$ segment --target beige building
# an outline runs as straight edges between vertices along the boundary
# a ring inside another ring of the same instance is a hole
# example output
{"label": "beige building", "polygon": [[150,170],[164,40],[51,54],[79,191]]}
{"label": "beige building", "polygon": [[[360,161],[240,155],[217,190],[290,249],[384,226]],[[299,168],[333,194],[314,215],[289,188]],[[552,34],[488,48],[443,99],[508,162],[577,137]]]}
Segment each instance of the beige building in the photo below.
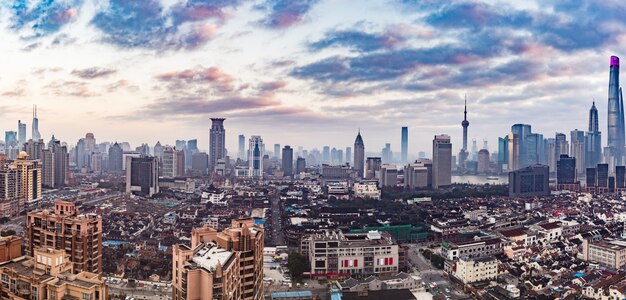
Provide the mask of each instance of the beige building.
{"label": "beige building", "polygon": [[255,224],[252,218],[233,220],[230,227],[221,232],[208,227],[194,228],[192,232],[192,240],[191,247],[176,244],[173,248],[173,278],[172,283],[174,300],[181,300],[244,299],[257,300],[264,299],[263,272],[263,258],[264,236],[263,228]]}
{"label": "beige building", "polygon": [[381,191],[378,187],[378,182],[374,180],[369,181],[356,182],[353,186],[354,196],[358,198],[367,198],[371,199],[380,200],[381,196]]}
{"label": "beige building", "polygon": [[0,262],[3,262],[17,258],[23,255],[21,249],[23,238],[16,236],[7,236],[5,237],[0,237]]}
{"label": "beige building", "polygon": [[587,261],[591,263],[596,263],[602,266],[614,269],[620,269],[626,266],[626,241],[620,240],[604,240],[590,243],[586,238],[583,242],[583,260]]}
{"label": "beige building", "polygon": [[42,197],[42,173],[41,162],[38,160],[29,159],[28,155],[25,151],[21,151],[18,156],[9,166],[9,168],[17,170],[18,174],[18,196],[24,205],[37,203]]}
{"label": "beige building", "polygon": [[26,227],[27,255],[32,255],[37,248],[43,247],[64,250],[70,256],[70,260],[73,264],[73,272],[78,273],[84,271],[92,272],[98,274],[102,273],[102,218],[94,214],[79,214],[78,209],[73,202],[56,200],[53,212],[48,210],[38,211],[28,213]]}
{"label": "beige building", "polygon": [[463,257],[456,261],[452,269],[452,275],[465,284],[484,281],[496,280],[498,275],[498,260],[493,257],[486,257],[470,259],[471,258]]}
{"label": "beige building", "polygon": [[0,264],[0,290],[2,294],[2,299],[44,299],[57,300],[68,299],[101,300],[108,299],[107,287],[102,278],[97,274],[86,272],[72,273],[72,264],[64,251],[47,248],[39,248],[34,251],[34,257],[22,256]]}

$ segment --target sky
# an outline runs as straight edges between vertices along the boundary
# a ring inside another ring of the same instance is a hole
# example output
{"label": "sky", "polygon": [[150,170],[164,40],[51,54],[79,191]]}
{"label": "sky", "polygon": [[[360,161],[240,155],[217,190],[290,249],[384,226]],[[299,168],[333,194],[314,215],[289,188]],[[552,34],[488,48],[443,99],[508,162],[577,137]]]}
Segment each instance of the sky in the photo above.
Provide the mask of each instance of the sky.
{"label": "sky", "polygon": [[33,105],[37,105],[41,132],[46,142],[53,135],[71,145],[90,131],[98,141],[127,141],[137,147],[141,142],[171,144],[177,139],[197,139],[201,149],[207,149],[210,117],[226,118],[227,146],[232,156],[237,152],[237,135],[262,135],[268,150],[275,143],[311,148],[351,146],[359,129],[369,152],[377,152],[387,143],[399,153],[401,126],[409,126],[409,153],[416,155],[419,150],[430,153],[434,134],[450,134],[455,154],[461,145],[464,96],[468,101],[469,139],[488,140],[491,151],[497,149],[497,137],[506,135],[513,123],[526,123],[545,136],[588,127],[588,111],[594,98],[599,111],[601,128],[605,131],[610,55],[626,56],[626,2],[615,0],[591,1],[555,1],[321,0],[0,0],[0,129],[16,131],[18,118],[27,123],[29,134]]}

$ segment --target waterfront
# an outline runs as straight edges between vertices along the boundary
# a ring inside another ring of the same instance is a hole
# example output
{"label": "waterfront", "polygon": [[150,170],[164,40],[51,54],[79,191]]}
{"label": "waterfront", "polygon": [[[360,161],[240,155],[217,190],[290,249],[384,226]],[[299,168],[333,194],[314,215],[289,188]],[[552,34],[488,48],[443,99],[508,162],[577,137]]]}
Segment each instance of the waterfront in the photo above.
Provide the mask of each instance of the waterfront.
{"label": "waterfront", "polygon": [[[452,175],[452,183],[463,183],[478,184],[482,185],[487,183],[492,184],[508,184],[508,176],[506,175],[493,176],[479,175]],[[490,180],[486,177],[497,177],[499,180]]]}

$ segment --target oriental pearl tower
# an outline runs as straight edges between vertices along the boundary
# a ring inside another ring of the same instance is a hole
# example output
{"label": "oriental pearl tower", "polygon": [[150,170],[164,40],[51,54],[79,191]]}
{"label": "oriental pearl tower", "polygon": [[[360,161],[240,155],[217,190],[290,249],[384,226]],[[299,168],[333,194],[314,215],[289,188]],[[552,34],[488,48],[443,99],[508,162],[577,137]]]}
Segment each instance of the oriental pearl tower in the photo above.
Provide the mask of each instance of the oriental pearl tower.
{"label": "oriental pearl tower", "polygon": [[461,124],[463,128],[463,144],[462,148],[459,153],[459,169],[464,169],[465,167],[465,163],[467,159],[468,155],[467,148],[467,133],[469,125],[469,121],[467,119],[467,104],[466,95],[465,97],[464,114],[464,118]]}

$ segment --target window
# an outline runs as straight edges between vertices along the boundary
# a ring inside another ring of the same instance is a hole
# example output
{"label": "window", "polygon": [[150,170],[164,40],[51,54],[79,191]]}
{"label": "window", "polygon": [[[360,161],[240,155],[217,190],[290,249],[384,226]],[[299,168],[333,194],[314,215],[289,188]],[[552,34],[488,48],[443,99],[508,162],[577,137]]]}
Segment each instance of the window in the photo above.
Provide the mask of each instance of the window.
{"label": "window", "polygon": [[92,295],[87,293],[83,293],[83,299],[86,300],[90,300],[92,297]]}

